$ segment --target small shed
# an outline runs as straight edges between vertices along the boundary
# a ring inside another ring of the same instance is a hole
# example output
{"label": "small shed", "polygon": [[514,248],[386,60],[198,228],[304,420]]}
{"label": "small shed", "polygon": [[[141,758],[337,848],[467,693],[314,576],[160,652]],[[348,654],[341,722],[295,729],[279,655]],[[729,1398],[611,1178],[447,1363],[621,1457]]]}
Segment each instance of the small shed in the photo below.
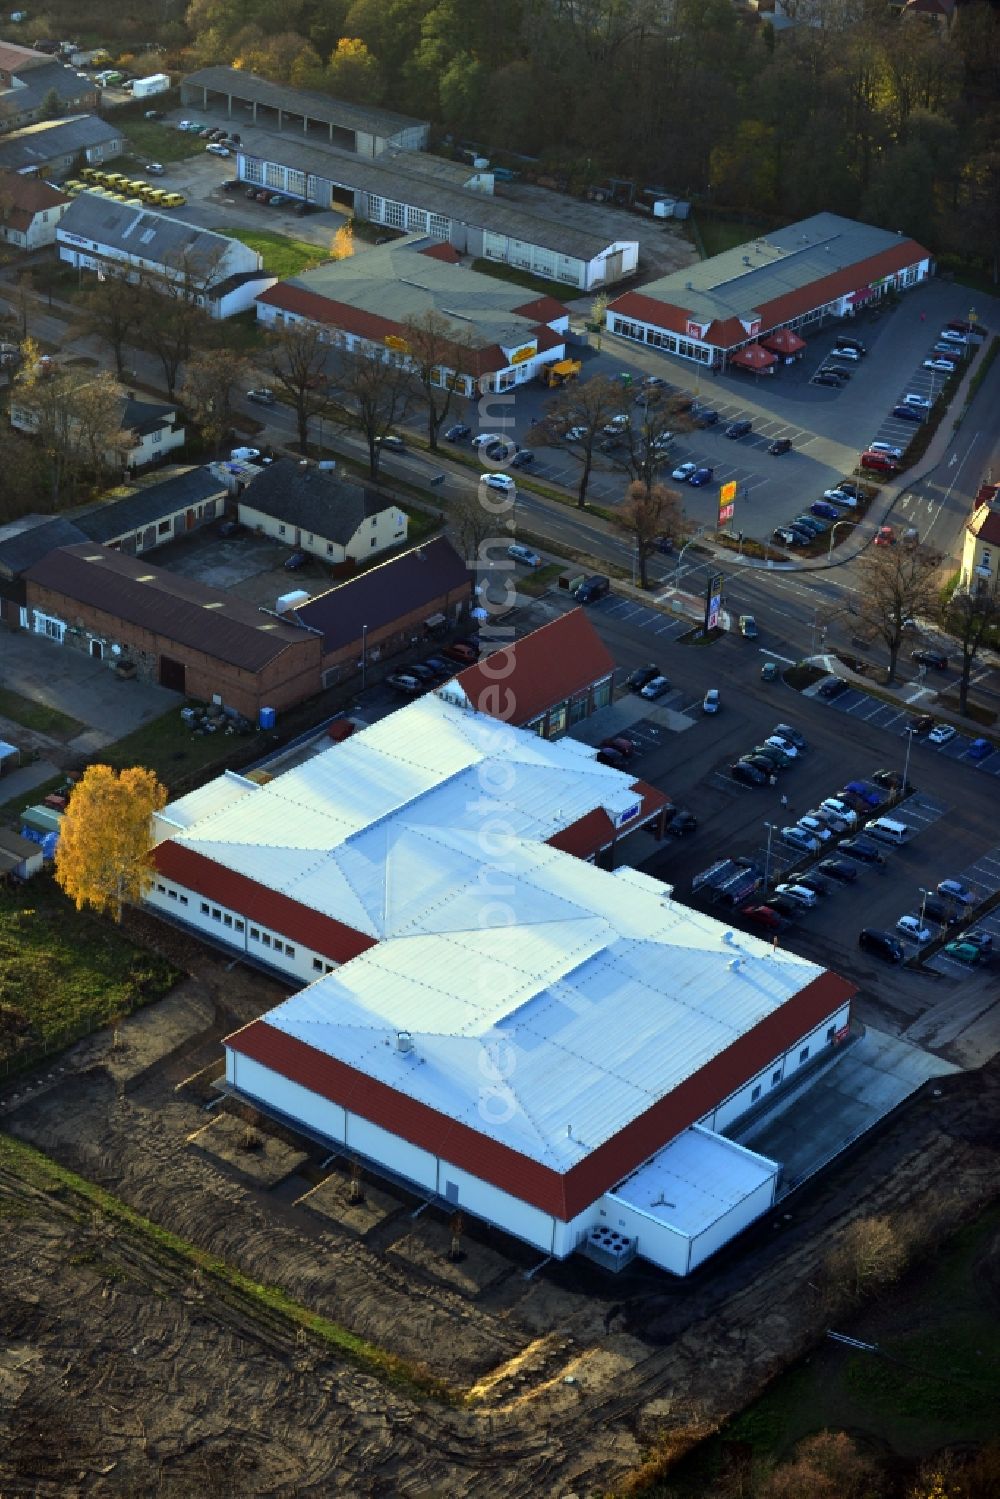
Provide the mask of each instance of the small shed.
{"label": "small shed", "polygon": [[18,747],[8,742],[0,740],[0,777],[18,768],[20,761],[20,751]]}
{"label": "small shed", "polygon": [[5,828],[0,828],[0,878],[26,880],[36,874],[43,868],[44,858],[43,848],[39,844]]}

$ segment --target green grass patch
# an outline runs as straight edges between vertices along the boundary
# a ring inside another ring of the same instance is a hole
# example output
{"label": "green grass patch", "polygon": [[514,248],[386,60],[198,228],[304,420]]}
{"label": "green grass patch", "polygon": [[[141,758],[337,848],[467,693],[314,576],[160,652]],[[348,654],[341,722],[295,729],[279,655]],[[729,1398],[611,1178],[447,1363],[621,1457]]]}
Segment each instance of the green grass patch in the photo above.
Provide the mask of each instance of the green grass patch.
{"label": "green grass patch", "polygon": [[433,1375],[427,1368],[384,1350],[301,1304],[282,1289],[253,1279],[225,1260],[193,1244],[142,1215],[104,1189],[71,1172],[32,1147],[0,1133],[0,1165],[39,1190],[77,1199],[145,1242],[144,1247],[172,1266],[194,1269],[211,1279],[213,1290],[225,1300],[253,1311],[257,1309],[279,1316],[291,1329],[301,1329],[357,1367],[419,1395],[457,1404],[462,1400],[462,1393]]}
{"label": "green grass patch", "polygon": [[473,260],[472,270],[490,277],[524,287],[540,296],[551,296],[560,301],[580,295],[579,289],[569,284],[536,276],[505,264],[501,264],[486,258]]}
{"label": "green grass patch", "polygon": [[171,709],[100,751],[93,758],[118,769],[140,765],[154,771],[169,790],[209,767],[218,766],[221,771],[223,762],[240,757],[245,763],[248,749],[257,742],[258,736],[230,736],[222,728],[212,734],[196,736],[182,718],[179,707]]}
{"label": "green grass patch", "polygon": [[7,826],[17,823],[21,814],[27,807],[39,804],[51,793],[64,791],[67,783],[65,775],[58,774],[0,805],[0,824]]}
{"label": "green grass patch", "polygon": [[305,241],[293,238],[268,229],[244,229],[227,226],[214,226],[213,231],[235,239],[262,255],[265,272],[283,279],[294,276],[331,259],[330,249]]}
{"label": "green grass patch", "polygon": [[29,885],[0,890],[0,1061],[9,1062],[32,1055],[36,1048],[55,1045],[69,1032],[83,1033],[166,993],[180,975],[163,959],[136,946],[112,924],[75,909],[48,875],[38,875]]}
{"label": "green grass patch", "polygon": [[32,730],[62,739],[69,739],[83,731],[85,725],[54,708],[27,698],[10,689],[0,687],[0,716],[8,718]]}
{"label": "green grass patch", "polygon": [[547,592],[550,587],[565,571],[565,565],[561,563],[548,563],[536,568],[530,574],[517,578],[517,592],[531,596],[539,596]]}
{"label": "green grass patch", "polygon": [[[154,121],[134,120],[124,125],[124,132],[137,160],[136,165],[140,166],[142,160],[153,160],[164,164],[184,160],[203,153],[206,142],[193,133],[183,132]],[[119,170],[117,163],[112,162],[112,170]]]}

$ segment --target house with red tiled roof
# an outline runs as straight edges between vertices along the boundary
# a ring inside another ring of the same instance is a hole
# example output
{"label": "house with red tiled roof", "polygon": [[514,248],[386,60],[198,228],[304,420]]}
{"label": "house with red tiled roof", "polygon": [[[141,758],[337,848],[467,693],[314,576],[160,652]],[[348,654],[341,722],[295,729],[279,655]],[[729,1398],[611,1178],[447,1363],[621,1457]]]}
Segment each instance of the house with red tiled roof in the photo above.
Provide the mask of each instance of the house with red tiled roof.
{"label": "house with red tiled roof", "polygon": [[347,351],[383,350],[394,357],[407,354],[407,326],[433,314],[444,320],[455,342],[439,363],[438,380],[471,397],[475,392],[506,391],[540,373],[542,367],[565,358],[570,310],[552,296],[529,298],[522,287],[470,270],[442,243],[420,235],[411,235],[358,255],[327,263],[275,284],[256,299],[259,321],[266,326],[303,322],[321,325]]}
{"label": "house with red tiled roof", "polygon": [[438,690],[441,696],[462,706],[537,732],[542,738],[556,738],[611,701],[615,662],[613,656],[598,635],[583,609],[577,608],[499,649],[461,672]]}
{"label": "house with red tiled roof", "polygon": [[608,304],[605,326],[614,334],[722,370],[736,355],[785,327],[798,332],[831,319],[848,323],[857,311],[891,292],[904,291],[926,280],[933,270],[930,253],[905,236],[828,213],[818,214],[628,292]]}
{"label": "house with red tiled roof", "polygon": [[965,528],[962,564],[960,578],[962,588],[995,586],[1000,556],[1000,484],[984,483],[978,491],[971,514]]}
{"label": "house with red tiled roof", "polygon": [[71,198],[40,179],[7,172],[0,175],[0,240],[21,249],[29,250],[55,242],[57,224],[71,202]]}

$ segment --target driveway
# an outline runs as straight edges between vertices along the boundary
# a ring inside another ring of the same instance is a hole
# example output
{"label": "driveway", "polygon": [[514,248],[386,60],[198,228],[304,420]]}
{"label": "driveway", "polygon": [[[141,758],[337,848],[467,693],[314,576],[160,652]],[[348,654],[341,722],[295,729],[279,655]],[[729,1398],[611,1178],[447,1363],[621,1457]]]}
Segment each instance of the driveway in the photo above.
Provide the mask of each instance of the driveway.
{"label": "driveway", "polygon": [[68,742],[67,749],[79,754],[90,754],[138,728],[142,724],[185,702],[183,696],[155,685],[117,678],[109,667],[48,640],[28,633],[3,631],[0,652],[0,684],[25,697],[62,711],[86,725],[88,730]]}

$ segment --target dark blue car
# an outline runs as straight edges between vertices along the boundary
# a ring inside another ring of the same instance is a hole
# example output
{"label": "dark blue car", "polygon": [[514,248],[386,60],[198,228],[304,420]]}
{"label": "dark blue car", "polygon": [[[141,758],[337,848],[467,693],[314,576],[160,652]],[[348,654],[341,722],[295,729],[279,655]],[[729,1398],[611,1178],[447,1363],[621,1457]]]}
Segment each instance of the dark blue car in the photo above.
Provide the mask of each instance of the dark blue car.
{"label": "dark blue car", "polygon": [[831,504],[825,501],[817,501],[810,506],[811,513],[822,518],[834,520],[839,518],[839,511]]}
{"label": "dark blue car", "polygon": [[977,738],[971,744],[966,753],[968,759],[975,761],[979,761],[984,759],[992,753],[993,747],[989,740],[983,738]]}
{"label": "dark blue car", "polygon": [[713,469],[707,466],[698,467],[688,478],[688,484],[693,487],[700,487],[706,485],[712,481],[713,475]]}

